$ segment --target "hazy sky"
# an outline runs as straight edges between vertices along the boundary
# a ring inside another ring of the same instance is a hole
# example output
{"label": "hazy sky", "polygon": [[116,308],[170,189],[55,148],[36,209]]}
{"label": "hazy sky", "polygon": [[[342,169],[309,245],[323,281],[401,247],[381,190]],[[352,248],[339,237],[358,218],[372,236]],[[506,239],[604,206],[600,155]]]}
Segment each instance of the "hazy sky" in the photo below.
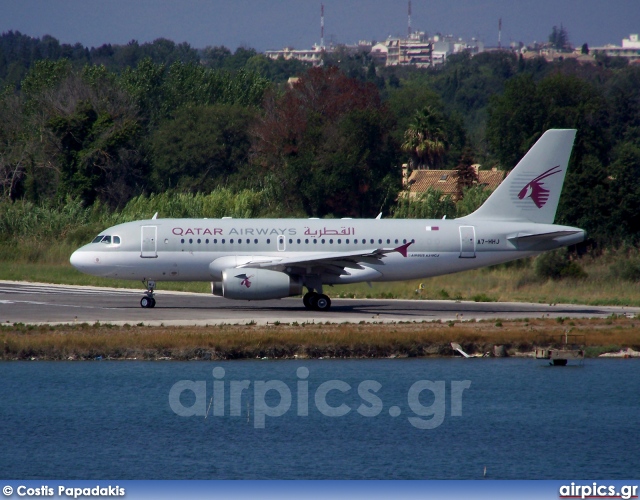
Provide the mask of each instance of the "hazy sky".
{"label": "hazy sky", "polygon": [[[241,45],[252,47],[260,51],[288,46],[307,48],[320,41],[320,4],[325,4],[325,42],[354,43],[360,40],[382,40],[390,36],[404,35],[407,31],[407,0],[0,0],[0,32],[14,30],[38,38],[48,33],[66,44],[79,42],[86,46],[98,46],[105,43],[124,44],[133,39],[141,43],[164,37],[179,43],[185,41],[195,48],[223,45],[233,49]],[[564,25],[574,46],[585,44],[596,46],[611,43],[620,44],[623,37],[640,32],[640,0],[412,0],[412,28],[432,34],[438,32],[467,38],[476,37],[490,46],[497,44],[498,19],[502,18],[502,45],[513,41],[546,41],[553,25]]]}

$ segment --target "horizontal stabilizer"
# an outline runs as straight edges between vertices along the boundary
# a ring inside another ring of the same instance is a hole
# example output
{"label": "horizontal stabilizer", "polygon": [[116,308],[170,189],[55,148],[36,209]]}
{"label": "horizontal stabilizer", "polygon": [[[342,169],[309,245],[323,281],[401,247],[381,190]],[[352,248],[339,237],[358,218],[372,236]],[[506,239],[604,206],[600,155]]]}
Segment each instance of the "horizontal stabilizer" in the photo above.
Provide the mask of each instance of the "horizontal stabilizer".
{"label": "horizontal stabilizer", "polygon": [[561,237],[568,236],[582,232],[583,231],[571,230],[562,230],[553,232],[537,234],[531,234],[521,233],[507,238],[510,242],[516,245],[525,243],[530,244],[537,243],[543,241],[547,241],[554,240]]}

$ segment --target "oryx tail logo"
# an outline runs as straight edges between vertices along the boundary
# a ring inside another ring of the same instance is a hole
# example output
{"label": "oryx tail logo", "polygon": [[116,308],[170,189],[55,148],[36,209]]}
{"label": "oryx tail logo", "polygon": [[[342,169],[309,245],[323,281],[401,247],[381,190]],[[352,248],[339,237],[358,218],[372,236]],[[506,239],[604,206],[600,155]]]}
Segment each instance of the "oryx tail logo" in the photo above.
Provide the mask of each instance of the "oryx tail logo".
{"label": "oryx tail logo", "polygon": [[241,286],[245,286],[246,288],[250,288],[252,283],[251,283],[250,279],[251,277],[252,279],[253,275],[248,276],[247,274],[241,274],[234,277],[241,279],[242,280],[240,284]]}
{"label": "oryx tail logo", "polygon": [[523,189],[519,192],[518,197],[520,200],[530,197],[538,208],[542,208],[546,203],[549,197],[549,190],[545,188],[543,180],[548,177],[561,172],[563,170],[556,166],[546,171],[525,185]]}

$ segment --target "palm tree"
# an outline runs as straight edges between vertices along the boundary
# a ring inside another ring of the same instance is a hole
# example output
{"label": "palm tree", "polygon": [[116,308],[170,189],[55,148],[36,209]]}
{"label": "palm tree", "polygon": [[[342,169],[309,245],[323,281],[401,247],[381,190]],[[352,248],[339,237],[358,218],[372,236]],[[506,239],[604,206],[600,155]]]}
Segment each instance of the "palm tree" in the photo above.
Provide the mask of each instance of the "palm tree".
{"label": "palm tree", "polygon": [[403,151],[410,154],[412,163],[415,168],[423,168],[426,164],[432,168],[438,165],[441,161],[445,153],[448,146],[444,126],[444,116],[429,106],[426,107],[416,112],[412,121],[404,135],[405,140],[401,147]]}

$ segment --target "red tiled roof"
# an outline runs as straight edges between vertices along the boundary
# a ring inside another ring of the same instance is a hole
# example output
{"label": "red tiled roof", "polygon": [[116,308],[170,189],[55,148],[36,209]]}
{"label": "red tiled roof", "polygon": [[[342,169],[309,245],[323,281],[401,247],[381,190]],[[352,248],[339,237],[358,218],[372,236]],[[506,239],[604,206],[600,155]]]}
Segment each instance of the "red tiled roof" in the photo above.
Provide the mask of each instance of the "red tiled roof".
{"label": "red tiled roof", "polygon": [[[425,192],[427,189],[432,188],[440,191],[445,195],[455,196],[457,190],[456,187],[457,182],[455,170],[414,170],[409,177],[408,181],[410,197],[414,197]],[[484,185],[491,190],[495,190],[504,178],[505,174],[503,171],[495,170],[478,170],[479,184]]]}

